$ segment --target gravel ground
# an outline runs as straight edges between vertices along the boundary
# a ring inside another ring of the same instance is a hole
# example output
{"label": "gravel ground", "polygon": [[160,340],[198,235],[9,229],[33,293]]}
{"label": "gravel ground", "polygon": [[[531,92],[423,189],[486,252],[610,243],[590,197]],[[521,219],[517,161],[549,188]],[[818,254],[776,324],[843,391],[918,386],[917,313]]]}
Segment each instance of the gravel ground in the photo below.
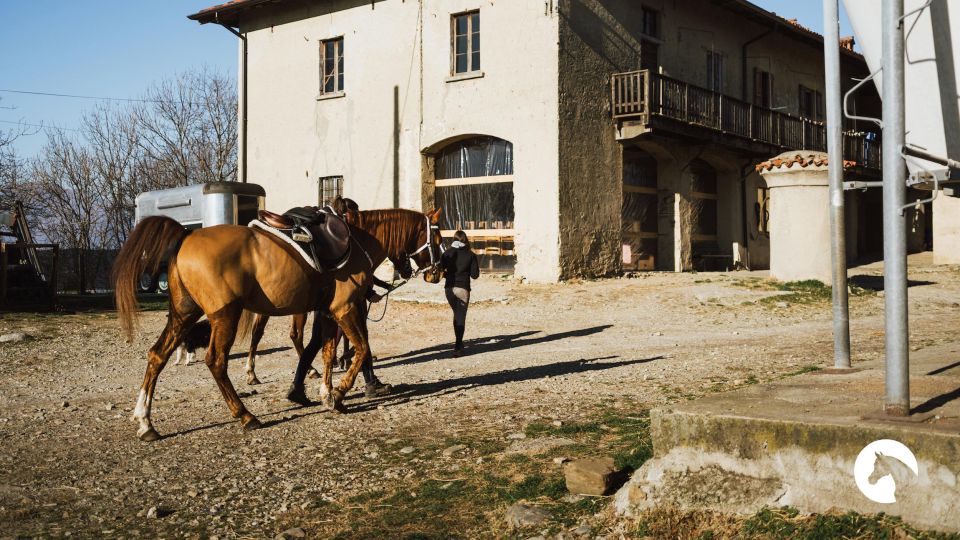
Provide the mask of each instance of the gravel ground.
{"label": "gravel ground", "polygon": [[[153,423],[164,438],[156,443],[140,443],[130,415],[145,366],[145,353],[165,323],[165,312],[144,313],[141,332],[131,345],[123,342],[113,313],[0,314],[0,334],[23,332],[27,339],[0,345],[0,535],[99,537],[167,536],[274,537],[297,512],[332,512],[351,497],[413,479],[449,475],[462,462],[477,460],[469,451],[439,455],[453,441],[484,436],[506,440],[532,422],[576,422],[592,416],[604,403],[631,402],[648,407],[772,379],[833,361],[829,303],[795,301],[764,282],[765,273],[740,272],[725,274],[642,274],[624,278],[543,286],[488,275],[477,282],[468,318],[468,355],[450,357],[451,317],[440,290],[421,283],[400,289],[381,323],[372,324],[372,347],[379,357],[378,376],[399,387],[395,396],[367,401],[356,390],[348,396],[349,414],[335,415],[318,406],[298,408],[283,399],[294,370],[295,355],[286,336],[290,319],[274,319],[267,328],[257,368],[263,385],[248,387],[239,357],[230,364],[230,375],[248,408],[267,425],[263,430],[245,434],[231,417],[204,363],[187,367],[168,365],[161,376],[153,409]],[[911,343],[915,349],[947,341],[960,321],[960,275],[955,267],[933,267],[925,254],[911,258]],[[851,297],[854,361],[872,360],[882,356],[882,292]],[[858,268],[855,283],[873,288],[882,283],[878,264]]]}

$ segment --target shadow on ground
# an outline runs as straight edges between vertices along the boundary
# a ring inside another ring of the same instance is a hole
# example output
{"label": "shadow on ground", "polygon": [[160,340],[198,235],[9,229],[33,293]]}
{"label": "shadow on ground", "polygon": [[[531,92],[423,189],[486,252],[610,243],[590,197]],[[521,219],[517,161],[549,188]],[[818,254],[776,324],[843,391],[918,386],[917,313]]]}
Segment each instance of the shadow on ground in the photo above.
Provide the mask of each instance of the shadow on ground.
{"label": "shadow on ground", "polygon": [[[293,348],[289,346],[281,346],[267,349],[262,349],[257,351],[257,356],[258,360],[261,356],[265,356],[276,353],[288,351]],[[245,359],[248,355],[248,351],[239,352],[233,353],[228,356],[228,359],[238,359],[242,358]]]}
{"label": "shadow on ground", "polygon": [[581,359],[550,364],[531,366],[457,378],[446,379],[434,382],[414,385],[396,385],[394,394],[380,399],[366,401],[357,405],[349,404],[350,410],[354,412],[364,411],[383,406],[397,405],[428,397],[441,396],[479,387],[534,380],[544,378],[612,369],[651,362],[666,358],[661,356],[639,359],[602,362],[619,357],[609,356],[589,359]]}
{"label": "shadow on ground", "polygon": [[[538,337],[530,337],[542,331],[528,331],[512,334],[507,334],[466,340],[463,356],[467,356],[516,348],[567,339],[587,336],[601,332],[613,326],[608,324],[553,334],[548,334]],[[407,365],[421,363],[448,357],[451,352],[452,344],[443,344],[409,352],[401,355],[380,359],[375,366],[379,369],[401,365]]]}
{"label": "shadow on ground", "polygon": [[[850,284],[867,290],[880,291],[884,290],[884,280],[883,276],[860,275],[856,275],[848,278]],[[917,280],[908,280],[908,287],[915,287],[920,286],[935,285],[936,282]]]}

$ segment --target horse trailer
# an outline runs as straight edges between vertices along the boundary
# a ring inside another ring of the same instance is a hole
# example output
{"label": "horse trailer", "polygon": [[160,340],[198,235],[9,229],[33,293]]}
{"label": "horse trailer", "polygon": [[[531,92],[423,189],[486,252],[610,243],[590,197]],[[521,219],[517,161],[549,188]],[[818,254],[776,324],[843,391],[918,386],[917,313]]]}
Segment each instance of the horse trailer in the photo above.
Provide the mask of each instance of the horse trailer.
{"label": "horse trailer", "polygon": [[[257,218],[258,211],[265,208],[265,190],[257,184],[233,182],[211,182],[201,184],[144,192],[137,196],[136,201],[135,219],[137,223],[150,216],[165,216],[174,219],[190,230],[225,224],[236,224],[245,225]],[[166,270],[162,269],[156,276],[141,276],[140,290],[166,292],[168,286]]]}

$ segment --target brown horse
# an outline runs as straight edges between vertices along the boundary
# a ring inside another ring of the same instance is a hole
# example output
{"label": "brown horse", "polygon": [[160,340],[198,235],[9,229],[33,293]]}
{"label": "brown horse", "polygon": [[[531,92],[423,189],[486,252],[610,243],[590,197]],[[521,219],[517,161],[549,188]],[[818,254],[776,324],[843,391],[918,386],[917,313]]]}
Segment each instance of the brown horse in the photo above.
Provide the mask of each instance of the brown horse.
{"label": "brown horse", "polygon": [[[358,354],[340,382],[339,400],[352,386],[368,348],[361,306],[371,282],[373,257],[381,257],[384,252],[403,252],[425,243],[431,247],[427,251],[439,250],[440,234],[430,234],[441,213],[439,209],[427,214],[399,209],[364,212],[365,219],[373,225],[365,230],[351,227],[352,251],[346,264],[337,271],[317,272],[289,246],[269,233],[244,226],[223,225],[190,232],[174,220],[163,217],[150,217],[140,222],[122,247],[114,266],[114,283],[119,320],[128,338],[133,336],[137,306],[134,285],[144,272],[154,273],[164,259],[168,259],[170,307],[166,327],[148,354],[148,363],[133,418],[139,423],[138,436],[146,442],[160,438],[150,420],[152,400],[157,379],[171,354],[198,319],[205,313],[211,324],[212,334],[205,361],[218,385],[233,416],[239,418],[244,429],[256,429],[262,425],[244,406],[227,376],[227,358],[244,314],[293,315],[317,309],[327,313],[355,344]],[[429,268],[423,275],[426,281],[435,283],[440,280],[436,268]],[[413,258],[418,265],[429,266],[430,254],[422,251]],[[340,401],[334,401],[335,408],[342,408]]]}
{"label": "brown horse", "polygon": [[[248,385],[257,385],[261,383],[255,373],[256,359],[259,344],[264,334],[266,325],[269,320],[270,315],[258,314],[255,319],[252,331],[250,346],[245,368]],[[412,251],[392,252],[384,251],[383,256],[375,257],[371,253],[371,263],[374,268],[378,267],[388,258],[403,279],[409,279],[413,272],[410,260]],[[370,220],[362,221],[361,215],[352,200],[338,198],[334,205],[334,209],[345,218],[348,224],[361,228],[372,225]],[[307,313],[293,315],[289,336],[294,346],[298,359],[304,355],[304,342]],[[440,252],[427,253],[431,255],[431,264],[438,260]],[[319,376],[311,367],[309,375],[312,378]],[[425,245],[415,247],[414,250],[418,250],[422,247],[429,251],[432,247]],[[345,337],[344,341],[349,344],[349,339]]]}

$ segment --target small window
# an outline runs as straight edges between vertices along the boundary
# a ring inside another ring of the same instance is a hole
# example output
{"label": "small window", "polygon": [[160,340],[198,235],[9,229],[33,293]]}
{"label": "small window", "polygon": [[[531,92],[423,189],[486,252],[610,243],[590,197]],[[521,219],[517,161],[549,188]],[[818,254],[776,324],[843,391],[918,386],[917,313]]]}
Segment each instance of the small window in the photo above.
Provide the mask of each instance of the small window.
{"label": "small window", "polygon": [[452,16],[453,51],[452,66],[453,75],[477,71],[481,70],[480,57],[480,16],[479,11],[475,11]]}
{"label": "small window", "polygon": [[715,92],[722,93],[724,86],[724,58],[722,53],[714,51],[707,51],[706,60],[707,88]]}
{"label": "small window", "polygon": [[319,178],[319,202],[320,206],[332,205],[335,199],[343,196],[343,176],[327,176]]}
{"label": "small window", "polygon": [[330,94],[344,91],[344,39],[341,37],[321,41],[320,53],[321,75],[321,94]]}
{"label": "small window", "polygon": [[754,89],[753,104],[761,107],[768,108],[772,108],[773,76],[771,73],[758,68],[754,68]]}
{"label": "small window", "polygon": [[642,7],[642,33],[647,36],[655,38],[660,38],[659,25],[659,12],[653,9],[646,7]]}
{"label": "small window", "polygon": [[799,87],[799,104],[798,108],[800,116],[806,118],[816,121],[823,121],[824,111],[823,96],[820,92],[801,85]]}

